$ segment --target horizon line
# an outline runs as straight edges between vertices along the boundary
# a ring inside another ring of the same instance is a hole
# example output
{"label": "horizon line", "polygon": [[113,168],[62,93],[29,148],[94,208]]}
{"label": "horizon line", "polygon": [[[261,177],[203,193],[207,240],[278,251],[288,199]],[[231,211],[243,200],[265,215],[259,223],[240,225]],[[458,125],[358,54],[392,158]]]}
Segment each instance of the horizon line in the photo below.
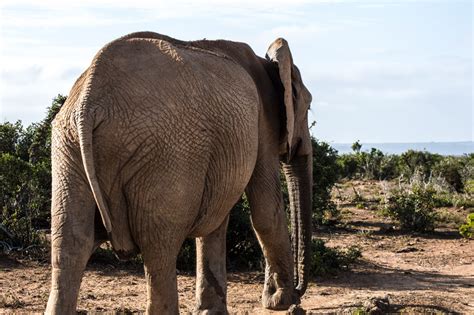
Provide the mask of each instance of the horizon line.
{"label": "horizon line", "polygon": [[[359,143],[364,144],[420,144],[435,143],[440,144],[447,143],[445,144],[452,143],[474,143],[474,140],[457,140],[453,141],[420,141],[408,142],[404,141],[400,142],[379,142],[363,141],[359,141]],[[344,145],[351,145],[356,142],[359,140],[357,140],[353,142],[343,142],[327,141],[328,143]]]}

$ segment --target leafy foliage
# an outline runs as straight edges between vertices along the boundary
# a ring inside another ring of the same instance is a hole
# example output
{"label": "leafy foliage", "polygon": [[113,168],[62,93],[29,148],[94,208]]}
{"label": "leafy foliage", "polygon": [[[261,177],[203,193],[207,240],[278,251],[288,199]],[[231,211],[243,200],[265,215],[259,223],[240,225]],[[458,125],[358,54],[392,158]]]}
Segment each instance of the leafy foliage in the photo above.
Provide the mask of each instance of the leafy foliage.
{"label": "leafy foliage", "polygon": [[438,162],[433,168],[433,171],[442,176],[450,186],[453,190],[459,193],[462,193],[464,189],[464,185],[462,177],[461,172],[463,168],[463,162],[461,159],[452,157],[446,157]]}
{"label": "leafy foliage", "polygon": [[16,156],[18,145],[23,132],[23,128],[20,121],[18,121],[14,124],[7,122],[0,125],[0,153],[8,153]]}
{"label": "leafy foliage", "polygon": [[313,224],[326,224],[339,218],[339,212],[335,204],[331,199],[331,191],[338,179],[340,171],[340,168],[337,162],[337,151],[327,143],[313,138],[312,140],[313,154],[313,214],[312,216]]}
{"label": "leafy foliage", "polygon": [[2,232],[0,232],[0,240],[12,247],[17,246],[24,247],[39,242],[37,230],[50,227],[49,211],[50,207],[51,186],[50,137],[52,120],[67,98],[59,94],[53,101],[52,106],[48,108],[47,117],[38,124],[33,124],[24,129],[19,121],[14,124],[7,122],[0,125],[0,192],[2,196],[0,200]]}
{"label": "leafy foliage", "polygon": [[399,157],[396,155],[386,155],[381,151],[375,148],[371,148],[370,152],[361,151],[362,145],[357,141],[352,145],[353,153],[351,154],[343,154],[339,156],[337,162],[341,169],[340,173],[342,178],[354,178],[377,179],[388,179],[397,177],[399,175],[398,168]]}
{"label": "leafy foliage", "polygon": [[443,156],[423,151],[408,150],[400,155],[386,154],[375,148],[371,148],[370,151],[362,151],[362,145],[357,141],[352,145],[353,153],[339,155],[337,160],[340,170],[340,177],[350,179],[364,179],[387,180],[399,178],[402,181],[410,181],[414,178],[422,182],[428,182],[435,178],[439,181],[444,181],[445,186],[450,190],[457,193],[464,193],[467,186],[466,192],[474,193],[474,154],[460,156]]}
{"label": "leafy foliage", "polygon": [[320,239],[313,239],[311,244],[312,252],[310,271],[311,276],[322,276],[336,273],[340,270],[346,270],[362,256],[360,249],[356,246],[351,246],[344,250],[337,248],[331,248],[326,246],[324,241]]}
{"label": "leafy foliage", "polygon": [[356,142],[355,142],[351,145],[351,149],[356,153],[359,153],[361,151],[362,147],[362,145],[358,139]]}
{"label": "leafy foliage", "polygon": [[340,170],[340,176],[343,178],[351,179],[356,178],[359,176],[359,169],[360,169],[358,160],[356,154],[343,154],[338,156],[337,162],[339,166]]}
{"label": "leafy foliage", "polygon": [[466,219],[466,223],[461,225],[459,228],[459,231],[462,236],[466,238],[473,238],[474,236],[474,213],[470,213],[467,217]]}
{"label": "leafy foliage", "polygon": [[434,230],[434,226],[437,216],[434,210],[435,204],[434,198],[435,192],[433,189],[427,188],[423,188],[419,186],[415,186],[410,190],[400,190],[388,197],[387,203],[384,212],[390,217],[398,221],[402,229],[419,232],[426,232]]}
{"label": "leafy foliage", "polygon": [[400,174],[406,177],[410,177],[417,172],[420,172],[424,179],[431,175],[433,167],[442,160],[442,156],[438,154],[428,153],[430,152],[422,151],[408,150],[400,155],[400,161],[399,165],[400,169]]}

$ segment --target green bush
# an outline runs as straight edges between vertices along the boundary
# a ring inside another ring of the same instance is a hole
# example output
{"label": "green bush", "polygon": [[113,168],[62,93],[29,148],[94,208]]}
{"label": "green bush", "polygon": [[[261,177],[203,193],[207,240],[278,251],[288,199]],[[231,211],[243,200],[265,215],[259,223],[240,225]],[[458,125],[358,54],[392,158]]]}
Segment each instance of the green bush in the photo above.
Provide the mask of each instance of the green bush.
{"label": "green bush", "polygon": [[340,173],[342,178],[347,178],[384,179],[392,179],[397,177],[400,175],[399,166],[399,156],[395,155],[386,155],[381,151],[375,148],[371,148],[370,152],[361,151],[362,145],[357,141],[352,145],[353,153],[349,154],[343,154],[338,157],[337,162],[340,167]]}
{"label": "green bush", "polygon": [[313,154],[313,214],[312,216],[313,224],[326,224],[339,219],[340,214],[335,204],[331,199],[331,190],[338,180],[340,171],[340,167],[337,161],[338,158],[336,150],[327,143],[313,138],[312,140]]}
{"label": "green bush", "polygon": [[400,155],[399,166],[401,174],[407,178],[411,178],[415,173],[419,172],[424,180],[432,175],[433,167],[443,159],[442,155],[430,153],[425,151],[408,150]]}
{"label": "green bush", "polygon": [[0,125],[0,192],[2,196],[0,200],[2,233],[0,233],[0,241],[11,247],[26,247],[40,242],[37,230],[49,228],[50,224],[51,171],[50,150],[51,121],[67,98],[59,94],[53,101],[52,106],[48,108],[47,117],[38,124],[33,124],[24,130],[19,121],[14,124],[7,122]]}
{"label": "green bush", "polygon": [[442,193],[438,193],[433,196],[433,201],[435,209],[436,208],[446,207],[450,207],[454,206],[453,201],[453,197],[451,193],[443,192]]}
{"label": "green bush", "polygon": [[449,186],[451,190],[461,193],[464,191],[465,186],[472,185],[467,188],[474,192],[473,184],[470,184],[474,177],[474,153],[460,157],[454,156],[443,156],[424,151],[408,150],[400,155],[390,154],[386,154],[375,148],[371,148],[370,151],[362,151],[362,145],[357,141],[352,146],[353,152],[348,154],[342,154],[337,157],[337,163],[339,167],[340,178],[355,179],[365,179],[388,180],[397,178],[401,176],[410,181],[416,178],[423,182],[430,181],[434,177],[438,177],[444,180]]}
{"label": "green bush", "polygon": [[380,179],[380,173],[383,159],[385,158],[384,154],[379,150],[375,148],[371,148],[370,152],[361,152],[357,153],[361,169],[361,172],[365,178],[370,179]]}
{"label": "green bush", "polygon": [[472,154],[465,155],[461,158],[463,166],[460,172],[463,184],[464,192],[468,194],[474,195],[474,153],[470,153]]}
{"label": "green bush", "polygon": [[459,193],[462,193],[464,189],[464,185],[463,180],[461,173],[464,166],[463,160],[459,158],[454,157],[446,157],[439,161],[433,168],[433,172],[441,176],[453,190]]}
{"label": "green bush", "polygon": [[345,270],[349,269],[350,265],[355,263],[362,255],[360,249],[356,246],[352,245],[344,250],[337,248],[331,248],[326,246],[324,241],[320,239],[313,239],[311,243],[312,253],[310,271],[311,277],[329,275],[334,274],[341,270]]}
{"label": "green bush", "polygon": [[30,206],[30,200],[32,193],[32,188],[30,184],[30,179],[33,173],[33,168],[31,164],[9,153],[2,153],[0,156],[0,192],[3,198],[0,200],[2,210],[1,223],[3,227],[4,233],[0,234],[0,240],[9,243],[11,248],[22,244],[29,245],[37,241],[36,231],[32,225],[32,221],[34,218],[33,210]]}
{"label": "green bush", "polygon": [[357,157],[355,154],[343,154],[338,156],[337,162],[339,166],[340,172],[340,177],[343,178],[351,179],[356,178],[359,176],[359,169],[360,169]]}
{"label": "green bush", "polygon": [[466,223],[461,225],[459,228],[459,231],[462,236],[466,238],[473,238],[474,236],[474,213],[470,213],[467,217],[466,219]]}
{"label": "green bush", "polygon": [[396,191],[390,196],[388,198],[384,212],[388,216],[398,221],[402,229],[419,232],[428,232],[434,230],[436,218],[436,212],[434,211],[435,203],[435,191],[429,188],[423,188],[419,186],[416,186],[409,190],[402,190]]}
{"label": "green bush", "polygon": [[400,162],[400,156],[398,155],[393,154],[389,154],[384,156],[380,164],[380,169],[378,172],[378,179],[388,180],[396,178],[400,176],[400,170],[399,166]]}
{"label": "green bush", "polygon": [[473,196],[468,195],[464,194],[458,194],[454,193],[451,198],[453,206],[463,208],[474,208],[474,200]]}
{"label": "green bush", "polygon": [[464,191],[468,194],[474,195],[474,179],[467,179],[465,182],[464,187]]}

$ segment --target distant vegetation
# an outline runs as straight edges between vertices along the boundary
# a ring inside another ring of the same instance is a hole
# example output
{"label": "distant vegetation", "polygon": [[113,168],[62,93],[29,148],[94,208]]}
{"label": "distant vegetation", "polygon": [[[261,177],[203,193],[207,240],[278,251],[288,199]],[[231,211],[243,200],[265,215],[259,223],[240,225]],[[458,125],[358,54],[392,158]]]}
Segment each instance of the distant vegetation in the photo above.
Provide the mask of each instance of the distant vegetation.
{"label": "distant vegetation", "polygon": [[361,151],[362,146],[358,141],[353,144],[353,153],[347,154],[343,154],[338,157],[338,163],[340,167],[340,178],[385,180],[398,179],[406,181],[410,181],[414,178],[420,179],[425,182],[432,181],[445,185],[448,190],[459,193],[466,192],[474,193],[474,153],[460,157],[448,156],[444,156],[423,151],[417,151],[409,150],[400,155],[390,154],[386,154],[375,148],[371,148],[370,152]]}
{"label": "distant vegetation", "polygon": [[[381,203],[382,213],[396,220],[402,229],[426,232],[432,231],[436,225],[435,208],[455,206],[474,209],[474,154],[465,155],[461,157],[443,156],[422,151],[408,151],[400,155],[386,154],[375,148],[367,152],[361,150],[363,146],[357,141],[352,145],[353,153],[340,155],[327,143],[313,138],[313,222],[314,226],[337,224],[340,217],[339,209],[331,199],[331,193],[335,184],[339,181],[356,180],[387,180],[398,181],[399,187],[396,191],[392,191]],[[0,125],[0,188],[1,198],[0,247],[6,252],[34,247],[43,248],[40,230],[49,230],[50,223],[51,173],[50,150],[51,123],[54,117],[66,100],[66,96],[58,95],[48,109],[44,119],[25,128],[20,121],[14,123],[6,122]],[[232,210],[227,240],[228,264],[231,269],[254,269],[262,266],[262,255],[249,219],[250,210],[247,199],[243,196]],[[323,274],[348,265],[361,255],[354,247],[345,251],[327,248],[321,240],[313,244],[319,264],[324,259],[331,264],[314,266],[313,274]],[[178,259],[178,269],[191,271],[194,267],[194,242],[187,239]],[[460,233],[466,237],[472,237],[474,229],[474,214],[471,214],[460,228]],[[286,205],[288,200],[286,184],[282,182],[282,189]]]}
{"label": "distant vegetation", "polygon": [[16,247],[25,247],[38,244],[40,242],[38,230],[50,228],[51,175],[51,161],[50,157],[51,141],[51,122],[67,98],[59,94],[53,101],[51,107],[48,108],[46,116],[41,122],[32,124],[24,129],[20,121],[13,123],[6,122],[0,125],[0,196],[1,217],[0,244],[7,250]]}
{"label": "distant vegetation", "polygon": [[[381,201],[381,213],[397,221],[402,229],[418,232],[428,232],[433,231],[439,219],[435,209],[443,207],[459,207],[474,210],[474,153],[461,156],[444,156],[423,151],[409,150],[399,155],[391,154],[385,154],[374,147],[368,152],[361,151],[362,145],[357,141],[352,146],[353,153],[339,155],[337,161],[340,172],[339,179],[378,180],[398,180],[398,188],[389,192],[385,199]],[[467,217],[467,222],[460,227],[460,233],[466,237],[472,237],[474,228],[473,213]]]}

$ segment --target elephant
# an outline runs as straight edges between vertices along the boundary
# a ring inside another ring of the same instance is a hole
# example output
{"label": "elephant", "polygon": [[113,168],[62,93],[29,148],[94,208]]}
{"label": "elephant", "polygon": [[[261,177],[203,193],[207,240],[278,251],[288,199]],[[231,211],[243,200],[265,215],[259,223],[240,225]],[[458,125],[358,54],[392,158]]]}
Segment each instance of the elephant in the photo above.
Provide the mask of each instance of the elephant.
{"label": "elephant", "polygon": [[[182,41],[153,32],[138,32],[124,36],[109,43],[96,54],[91,64],[75,82],[66,101],[52,122],[52,171],[51,246],[52,282],[46,309],[47,314],[67,314],[75,312],[82,275],[93,251],[103,242],[110,241],[117,256],[126,259],[141,252],[147,284],[146,314],[175,314],[179,312],[177,288],[176,261],[180,248],[187,237],[196,238],[196,295],[195,314],[226,314],[226,252],[225,237],[230,210],[244,192],[249,200],[252,224],[265,258],[265,277],[262,296],[262,306],[269,309],[285,309],[299,302],[308,285],[310,257],[312,193],[312,149],[307,116],[312,99],[293,60],[287,40],[280,38],[271,43],[264,58],[258,57],[247,44],[225,40]],[[286,176],[290,202],[289,230],[280,184],[281,169]]]}

